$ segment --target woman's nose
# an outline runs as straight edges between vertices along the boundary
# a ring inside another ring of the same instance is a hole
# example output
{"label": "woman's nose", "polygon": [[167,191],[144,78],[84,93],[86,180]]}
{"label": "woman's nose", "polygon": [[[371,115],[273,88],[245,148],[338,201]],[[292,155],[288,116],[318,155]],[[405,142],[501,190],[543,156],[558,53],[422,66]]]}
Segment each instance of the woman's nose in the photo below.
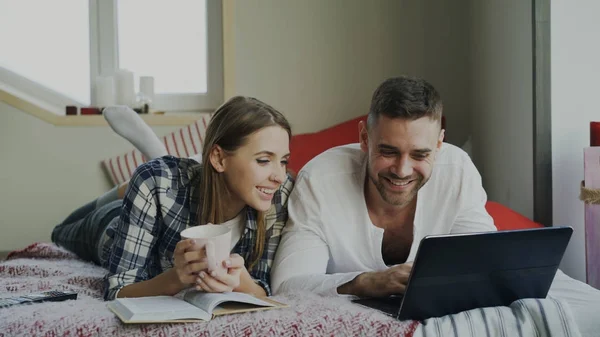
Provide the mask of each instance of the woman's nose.
{"label": "woman's nose", "polygon": [[284,166],[279,166],[273,170],[271,177],[271,180],[280,184],[285,180],[286,174],[286,167]]}

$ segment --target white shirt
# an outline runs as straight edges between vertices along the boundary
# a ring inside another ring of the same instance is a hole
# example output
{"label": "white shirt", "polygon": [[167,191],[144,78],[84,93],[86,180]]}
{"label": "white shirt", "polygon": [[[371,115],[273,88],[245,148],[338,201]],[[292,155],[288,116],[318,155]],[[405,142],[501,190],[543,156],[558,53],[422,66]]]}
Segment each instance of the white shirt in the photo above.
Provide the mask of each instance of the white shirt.
{"label": "white shirt", "polygon": [[245,223],[245,211],[242,211],[235,217],[221,224],[223,226],[227,226],[231,231],[231,243],[230,250],[232,250],[241,238]]}
{"label": "white shirt", "polygon": [[[323,294],[337,294],[337,287],[350,281],[363,272],[387,269],[381,251],[384,230],[373,225],[368,214],[364,194],[364,184],[366,176],[366,155],[356,143],[330,149],[311,160],[300,172],[288,202],[289,219],[275,257],[271,282],[275,293],[296,290],[306,290]],[[421,239],[427,235],[466,232],[496,231],[493,220],[484,208],[487,197],[482,185],[480,175],[468,155],[456,146],[444,143],[436,158],[430,180],[418,191],[414,223],[414,238],[407,261],[413,261]]]}

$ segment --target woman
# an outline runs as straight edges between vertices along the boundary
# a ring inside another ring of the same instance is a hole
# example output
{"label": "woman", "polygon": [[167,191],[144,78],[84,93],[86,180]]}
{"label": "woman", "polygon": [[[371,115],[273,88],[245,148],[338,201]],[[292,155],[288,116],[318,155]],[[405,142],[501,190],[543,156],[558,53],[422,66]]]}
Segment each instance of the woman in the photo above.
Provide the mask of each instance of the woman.
{"label": "woman", "polygon": [[[286,174],[291,128],[283,115],[268,105],[254,98],[234,97],[219,108],[213,115],[206,131],[202,154],[202,165],[194,160],[167,156],[150,161],[137,168],[131,179],[120,208],[118,200],[95,208],[85,215],[86,221],[79,221],[81,214],[74,214],[53,230],[52,241],[73,251],[83,258],[97,263],[109,269],[105,281],[105,300],[111,300],[117,297],[136,297],[175,294],[190,287],[207,292],[239,291],[260,296],[270,295],[269,276],[271,265],[287,216],[286,203],[293,184],[290,176]],[[195,248],[192,240],[181,240],[180,232],[189,227],[208,223],[221,224],[232,228],[232,256],[222,264],[229,269],[225,275],[208,274],[204,252]]]}

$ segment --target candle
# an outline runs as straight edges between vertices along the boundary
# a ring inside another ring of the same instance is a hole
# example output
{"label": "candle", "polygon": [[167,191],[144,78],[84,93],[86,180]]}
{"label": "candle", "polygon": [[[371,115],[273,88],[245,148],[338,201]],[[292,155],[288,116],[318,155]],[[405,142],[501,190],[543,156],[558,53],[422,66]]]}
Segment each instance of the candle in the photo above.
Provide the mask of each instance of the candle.
{"label": "candle", "polygon": [[590,122],[590,146],[600,146],[600,122]]}
{"label": "candle", "polygon": [[98,76],[96,79],[96,86],[95,90],[96,96],[96,100],[94,106],[101,107],[115,105],[115,79],[111,76]]}
{"label": "candle", "polygon": [[152,101],[154,98],[154,77],[148,76],[140,76],[140,92],[150,100]]}
{"label": "candle", "polygon": [[123,105],[131,107],[135,106],[134,74],[129,71],[124,69],[120,69],[115,73],[116,95],[116,103],[119,105]]}
{"label": "candle", "polygon": [[95,95],[95,106],[100,107],[105,107],[115,105],[115,84],[113,76],[99,76],[96,80]]}

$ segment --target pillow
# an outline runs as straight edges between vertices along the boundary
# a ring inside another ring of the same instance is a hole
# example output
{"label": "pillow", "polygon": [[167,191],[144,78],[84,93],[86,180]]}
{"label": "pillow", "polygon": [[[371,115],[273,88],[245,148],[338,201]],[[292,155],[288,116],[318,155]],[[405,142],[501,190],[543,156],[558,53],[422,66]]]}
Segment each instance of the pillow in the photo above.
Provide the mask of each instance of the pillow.
{"label": "pillow", "polygon": [[338,124],[317,132],[295,135],[292,137],[290,145],[291,158],[288,169],[297,174],[301,168],[309,161],[319,154],[330,148],[341,145],[356,143],[359,141],[358,128],[358,122],[362,120],[366,122],[366,116],[361,116],[351,120]]}
{"label": "pillow", "polygon": [[[201,153],[207,125],[210,120],[210,115],[203,115],[200,119],[193,123],[164,136],[161,139],[167,150],[168,154],[178,157],[189,157],[196,154]],[[129,180],[137,167],[143,163],[148,161],[137,149],[133,148],[131,150],[123,154],[102,160],[102,165],[107,172],[113,184],[117,185]]]}
{"label": "pillow", "polygon": [[535,222],[524,216],[501,204],[493,201],[488,201],[485,206],[486,209],[490,215],[491,215],[498,230],[505,230],[522,229],[535,228],[544,227],[540,224]]}

